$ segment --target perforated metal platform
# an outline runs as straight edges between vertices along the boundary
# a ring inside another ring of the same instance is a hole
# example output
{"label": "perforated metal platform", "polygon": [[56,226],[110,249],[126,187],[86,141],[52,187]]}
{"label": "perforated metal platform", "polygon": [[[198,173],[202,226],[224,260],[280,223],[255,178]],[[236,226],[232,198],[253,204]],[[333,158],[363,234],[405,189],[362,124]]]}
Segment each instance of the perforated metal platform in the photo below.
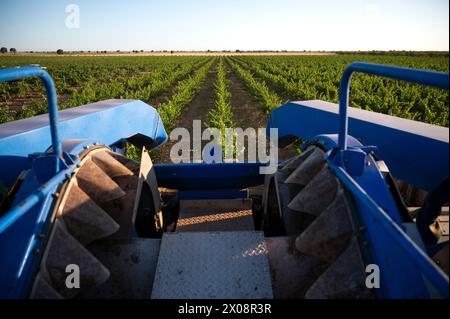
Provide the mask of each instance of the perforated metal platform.
{"label": "perforated metal platform", "polygon": [[252,231],[230,232],[193,232],[164,234],[161,244],[160,252],[153,286],[152,299],[208,299],[217,298],[230,299],[269,298],[273,297],[267,250],[263,233]]}

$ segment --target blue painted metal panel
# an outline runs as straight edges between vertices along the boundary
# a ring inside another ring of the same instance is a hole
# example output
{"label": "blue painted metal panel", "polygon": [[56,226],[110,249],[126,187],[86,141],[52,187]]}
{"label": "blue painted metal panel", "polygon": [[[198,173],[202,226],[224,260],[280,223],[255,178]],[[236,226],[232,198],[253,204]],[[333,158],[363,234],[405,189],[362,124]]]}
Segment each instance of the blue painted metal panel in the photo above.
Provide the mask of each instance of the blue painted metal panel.
{"label": "blue painted metal panel", "polygon": [[[449,174],[448,166],[449,160],[449,128],[442,127],[349,107],[348,111],[349,119],[349,133],[366,145],[377,145],[376,154],[386,162],[394,176],[429,191]],[[339,129],[339,108],[337,104],[315,100],[288,103],[274,110],[271,114],[267,124],[267,128],[278,128],[279,137],[292,135],[309,140],[314,140],[318,134],[336,134]]]}
{"label": "blue painted metal panel", "polygon": [[355,199],[359,213],[365,229],[363,236],[368,244],[363,247],[368,250],[373,260],[380,268],[380,287],[377,291],[378,297],[385,298],[430,298],[430,292],[427,287],[424,278],[429,281],[438,292],[441,298],[449,298],[449,283],[448,278],[432,261],[408,236],[399,224],[393,220],[349,174],[341,167],[330,163],[333,170],[343,184],[345,188],[349,190]]}
{"label": "blue painted metal panel", "polygon": [[[338,164],[347,170],[347,172],[365,191],[389,216],[393,220],[400,226],[402,223],[402,219],[395,201],[389,189],[388,184],[383,174],[379,171],[376,162],[369,153],[375,148],[365,146],[350,135],[347,136],[347,144],[348,146],[347,153],[354,153],[358,155],[355,160],[349,160],[345,163],[341,163],[333,157],[337,155],[338,138],[338,134],[324,134],[316,136],[314,139],[323,143],[328,153],[328,158],[334,165]],[[360,164],[357,169],[354,167]]]}
{"label": "blue painted metal panel", "polygon": [[[323,148],[327,151],[336,148],[338,145],[338,134],[321,134],[313,138],[313,140],[316,140],[322,144]],[[348,140],[347,142],[349,147],[358,148],[363,147],[363,144],[358,140],[349,134],[347,138]]]}
{"label": "blue painted metal panel", "polygon": [[[21,196],[16,197],[18,202],[4,215],[0,219],[0,256],[2,256],[2,272],[0,272],[0,298],[21,298],[26,297],[30,288],[36,267],[37,267],[42,253],[48,231],[52,211],[56,199],[52,196],[60,183],[62,183],[73,170],[74,166],[61,171],[44,184],[41,185],[37,180],[34,171],[30,171],[24,181],[20,190]],[[37,249],[40,249],[40,253],[36,253]]]}
{"label": "blue painted metal panel", "polygon": [[[115,144],[126,138],[139,134],[148,138],[152,141],[150,148],[166,142],[167,136],[162,122],[156,110],[143,102],[135,100],[108,100],[65,110],[59,112],[60,123],[59,130],[61,139],[91,139],[109,145]],[[51,145],[49,121],[47,115],[42,115],[31,118],[15,121],[0,125],[0,178],[8,187],[23,169],[29,168],[30,163],[27,159],[28,155],[35,152],[43,152]]]}
{"label": "blue painted metal panel", "polygon": [[68,140],[62,142],[61,148],[65,159],[70,155],[71,162],[68,167],[64,162],[61,167],[67,167],[43,183],[38,179],[41,174],[47,175],[44,171],[52,172],[50,165],[44,166],[36,164],[48,157],[46,153],[33,157],[31,169],[27,175],[14,199],[13,206],[6,214],[0,217],[0,254],[2,258],[2,272],[0,272],[0,298],[22,298],[27,296],[32,284],[34,275],[45,247],[48,236],[53,209],[57,199],[53,194],[63,182],[67,180],[79,162],[78,154],[85,150],[85,147],[97,145],[96,141],[82,140]]}
{"label": "blue painted metal panel", "polygon": [[210,164],[202,163],[184,163],[180,164],[158,164],[154,165],[159,187],[164,187],[181,190],[204,190],[206,186],[210,190],[235,189],[242,189],[263,184],[265,175],[259,174],[259,168],[265,164],[259,163],[214,163]]}

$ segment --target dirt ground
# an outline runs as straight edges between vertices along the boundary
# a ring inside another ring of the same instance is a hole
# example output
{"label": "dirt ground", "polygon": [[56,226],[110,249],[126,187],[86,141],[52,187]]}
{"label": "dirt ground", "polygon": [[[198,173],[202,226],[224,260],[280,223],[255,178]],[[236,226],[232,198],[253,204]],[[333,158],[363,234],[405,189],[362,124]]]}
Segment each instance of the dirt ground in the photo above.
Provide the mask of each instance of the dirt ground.
{"label": "dirt ground", "polygon": [[176,85],[168,89],[168,91],[158,96],[153,98],[148,101],[148,104],[154,107],[155,108],[157,108],[162,104],[170,100],[170,98],[175,92],[178,87],[178,85]]}
{"label": "dirt ground", "polygon": [[[229,65],[230,64],[226,64],[228,79],[230,81],[229,88],[231,95],[231,104],[233,107],[233,114],[237,126],[243,129],[250,127],[257,129],[258,128],[265,128],[266,126],[269,114],[265,113],[263,107],[248,94],[244,85],[238,78]],[[286,159],[291,157],[297,155],[297,152],[293,146],[289,146],[279,150],[278,159]]]}
{"label": "dirt ground", "polygon": [[[266,122],[269,116],[264,111],[262,105],[251,97],[247,91],[244,84],[238,78],[229,65],[225,63],[231,96],[230,102],[232,106],[233,114],[236,126],[245,129],[250,127],[256,129],[266,127]],[[192,138],[193,126],[193,120],[202,120],[202,130],[206,128],[206,123],[209,111],[212,107],[214,102],[214,83],[216,76],[216,65],[213,65],[210,70],[199,92],[184,110],[183,113],[176,122],[176,127],[180,127],[187,128]],[[156,151],[155,162],[160,163],[171,163],[170,156],[170,152],[171,148],[177,141],[169,141]],[[279,159],[286,159],[297,154],[293,146],[279,150]],[[169,99],[175,88],[173,88],[163,97],[158,97],[149,102],[157,108],[164,100]],[[203,145],[209,142],[205,141]]]}
{"label": "dirt ground", "polygon": [[[193,124],[193,120],[202,120],[202,131],[204,128],[205,122],[207,118],[208,112],[211,108],[214,102],[214,83],[216,75],[216,64],[214,64],[209,71],[203,84],[199,92],[184,110],[182,115],[177,119],[175,127],[182,127],[188,129],[192,139]],[[170,156],[170,148],[177,142],[168,140],[166,144],[164,145],[157,151],[159,156],[154,161],[158,163],[171,163]]]}
{"label": "dirt ground", "polygon": [[230,102],[233,108],[233,113],[236,126],[240,127],[244,129],[250,127],[257,129],[258,128],[266,126],[267,116],[264,112],[262,106],[255,102],[248,94],[243,83],[239,80],[232,70],[230,66],[226,64],[227,73],[229,82],[229,88],[231,95],[231,100]]}

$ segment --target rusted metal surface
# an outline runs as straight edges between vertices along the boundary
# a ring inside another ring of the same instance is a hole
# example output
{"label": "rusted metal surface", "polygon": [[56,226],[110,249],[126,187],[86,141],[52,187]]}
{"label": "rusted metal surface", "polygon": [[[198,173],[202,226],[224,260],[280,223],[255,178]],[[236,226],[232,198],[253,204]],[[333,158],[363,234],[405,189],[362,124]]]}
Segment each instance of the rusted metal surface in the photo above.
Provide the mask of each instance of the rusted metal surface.
{"label": "rusted metal surface", "polygon": [[131,159],[116,153],[109,151],[108,150],[109,155],[110,155],[126,167],[131,171],[132,171],[134,175],[138,175],[140,167],[140,163]]}
{"label": "rusted metal surface", "polygon": [[304,186],[308,184],[321,170],[325,166],[324,152],[320,149],[314,146],[312,153],[306,153],[307,156],[304,161],[300,163],[297,167],[289,176],[285,181],[285,183],[290,183],[299,184]]}
{"label": "rusted metal surface", "polygon": [[124,196],[125,192],[98,166],[93,162],[93,161],[89,159],[83,163],[81,167],[78,171],[76,175],[77,180],[78,184],[83,191],[87,193],[94,201],[98,203],[107,202]]}
{"label": "rusted metal surface", "polygon": [[40,273],[39,272],[37,276],[36,276],[34,284],[30,295],[30,299],[63,299],[63,297],[44,279]]}
{"label": "rusted metal surface", "polygon": [[131,240],[102,240],[92,244],[88,248],[92,253],[97,258],[108,268],[111,274],[110,278],[104,283],[85,292],[79,296],[81,298],[92,299],[146,299],[150,298],[159,253],[160,239],[133,239]]}
{"label": "rusted metal surface", "polygon": [[133,172],[120,162],[109,154],[109,153],[104,150],[100,150],[102,151],[93,152],[92,159],[106,174],[112,178],[120,176],[128,176],[133,175]]}
{"label": "rusted metal surface", "polygon": [[328,262],[332,262],[347,246],[353,234],[353,229],[350,217],[350,210],[344,192],[341,190],[336,198],[312,223],[296,240],[295,246],[300,251],[306,254],[316,256]]}
{"label": "rusted metal surface", "polygon": [[424,190],[414,186],[404,181],[397,179],[395,183],[405,202],[407,206],[422,206],[426,197],[428,193]]}
{"label": "rusted metal surface", "polygon": [[307,290],[314,282],[325,270],[330,265],[316,257],[303,254],[296,250],[294,245],[295,237],[271,237],[266,239],[266,243],[268,250],[269,260],[274,298],[279,299],[298,299],[303,298]]}
{"label": "rusted metal surface", "polygon": [[311,147],[301,154],[291,158],[287,160],[283,163],[280,166],[278,171],[282,174],[286,176],[288,176],[296,169],[314,152],[314,148],[312,147]]}
{"label": "rusted metal surface", "polygon": [[309,225],[313,218],[310,214],[303,213],[290,209],[288,205],[292,200],[301,190],[303,186],[296,184],[287,184],[283,183],[282,177],[280,173],[275,173],[275,179],[276,183],[275,183],[278,199],[278,203],[282,220],[286,234],[286,235],[291,236],[295,236],[302,232],[305,228]]}
{"label": "rusted metal surface", "polygon": [[69,231],[78,241],[85,245],[97,239],[106,237],[116,232],[119,228],[119,224],[117,223],[83,191],[75,184],[71,186],[71,187],[62,212],[61,216]]}
{"label": "rusted metal surface", "polygon": [[[40,271],[45,280],[60,294],[66,298],[72,298],[79,294],[82,290],[97,286],[105,282],[110,277],[110,272],[102,265],[100,261],[91,254],[83,245],[70,235],[59,220],[56,220],[53,228],[53,232],[43,258]],[[66,286],[66,279],[68,275],[66,268],[69,264],[74,264],[78,266],[80,270],[80,289],[71,289]]]}
{"label": "rusted metal surface", "polygon": [[117,184],[125,193],[125,195],[119,198],[106,202],[100,203],[101,207],[120,225],[120,229],[109,237],[111,239],[127,239],[131,238],[134,226],[133,219],[133,210],[136,191],[137,180],[137,176],[131,175],[133,176],[122,176],[114,178],[114,180]]}
{"label": "rusted metal surface", "polygon": [[[39,275],[34,284],[35,288],[34,293],[36,298],[51,298],[55,297],[46,284],[53,289],[64,298],[80,297],[89,291],[97,289],[109,278],[110,272],[97,258],[92,255],[86,247],[95,247],[106,238],[119,238],[130,239],[133,231],[133,209],[138,179],[132,172],[134,162],[112,153],[107,148],[96,148],[86,153],[74,175],[65,186],[59,202],[58,213],[53,227],[52,234],[41,265]],[[64,283],[67,276],[65,267],[69,264],[77,264],[80,268],[80,280],[82,287],[78,289],[68,289]],[[119,267],[124,266],[121,259],[115,259],[116,265],[109,265],[114,271]],[[150,249],[142,259],[153,257]],[[103,246],[105,254],[112,251]],[[104,259],[112,263],[114,257]]]}
{"label": "rusted metal surface", "polygon": [[296,211],[308,213],[317,216],[335,199],[337,191],[339,187],[339,180],[331,172],[328,167],[323,167],[321,171],[300,191],[288,205],[289,208]]}
{"label": "rusted metal surface", "polygon": [[305,298],[310,299],[343,299],[347,298],[356,299],[362,299],[373,298],[373,291],[365,286],[366,275],[365,269],[357,241],[354,239],[348,247],[334,262],[314,283],[306,293]]}

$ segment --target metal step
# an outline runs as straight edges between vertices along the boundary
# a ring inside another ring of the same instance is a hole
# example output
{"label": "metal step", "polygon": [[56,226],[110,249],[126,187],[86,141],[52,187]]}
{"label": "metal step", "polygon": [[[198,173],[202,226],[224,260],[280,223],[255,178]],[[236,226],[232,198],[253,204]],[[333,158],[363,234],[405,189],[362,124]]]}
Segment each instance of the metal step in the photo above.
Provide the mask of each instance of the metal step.
{"label": "metal step", "polygon": [[180,211],[176,229],[177,232],[219,231],[248,231],[255,230],[252,213],[251,199],[218,199],[214,200],[180,200]]}
{"label": "metal step", "polygon": [[211,232],[165,233],[162,239],[157,267],[151,297],[155,299],[250,299],[273,298],[267,248],[263,233],[254,231],[228,232]]}

